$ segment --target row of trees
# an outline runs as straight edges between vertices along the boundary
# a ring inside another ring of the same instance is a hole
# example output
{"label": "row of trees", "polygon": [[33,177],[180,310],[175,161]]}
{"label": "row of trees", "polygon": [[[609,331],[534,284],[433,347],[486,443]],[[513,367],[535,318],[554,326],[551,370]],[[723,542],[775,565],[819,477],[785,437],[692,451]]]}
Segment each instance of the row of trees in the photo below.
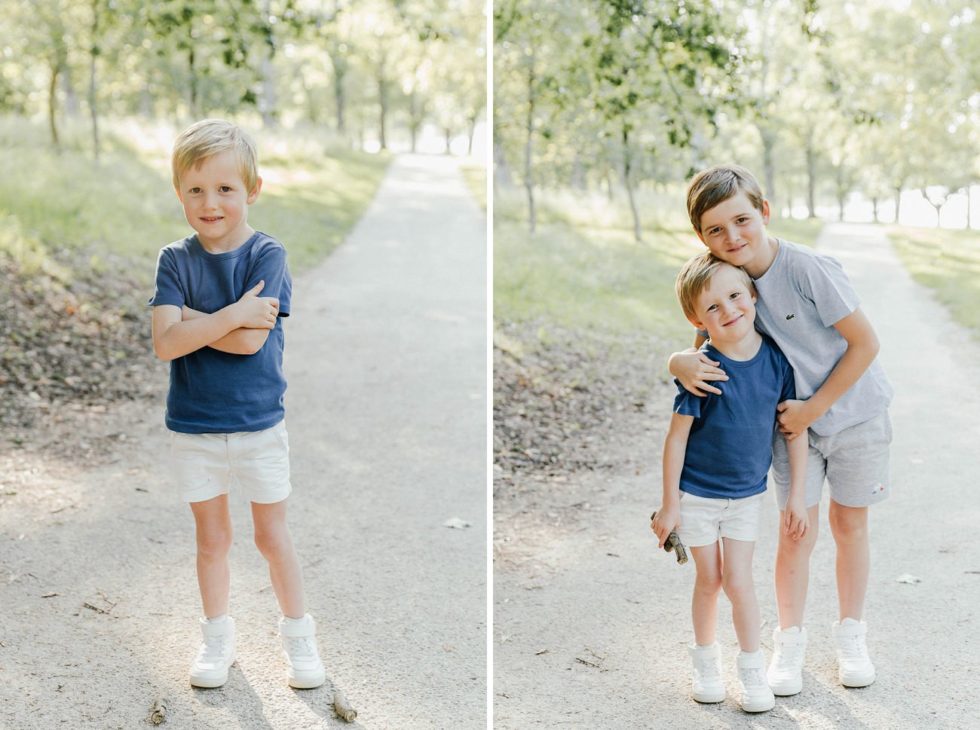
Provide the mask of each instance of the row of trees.
{"label": "row of trees", "polygon": [[424,123],[434,123],[448,138],[466,132],[471,137],[485,106],[485,14],[478,0],[160,0],[0,0],[0,112],[31,116],[46,114],[53,143],[59,144],[59,120],[65,115],[89,117],[94,151],[100,151],[99,123],[102,117],[136,115],[173,120],[176,125],[214,113],[257,112],[266,126],[303,121],[331,127],[352,142],[372,135],[386,149],[393,124],[407,131],[413,150]]}
{"label": "row of trees", "polygon": [[496,186],[513,185],[517,177],[526,192],[531,229],[535,224],[535,189],[541,186],[624,188],[632,210],[636,238],[641,236],[635,193],[640,186],[686,179],[694,170],[715,161],[736,159],[758,171],[770,200],[785,208],[801,198],[813,217],[820,197],[833,196],[841,211],[850,193],[861,192],[873,204],[876,221],[880,201],[894,196],[897,214],[902,191],[926,188],[937,213],[950,195],[980,179],[980,92],[980,45],[974,5],[970,0],[870,0],[861,4],[837,0],[684,0],[594,0],[566,5],[546,5],[525,0],[495,2],[494,149]]}

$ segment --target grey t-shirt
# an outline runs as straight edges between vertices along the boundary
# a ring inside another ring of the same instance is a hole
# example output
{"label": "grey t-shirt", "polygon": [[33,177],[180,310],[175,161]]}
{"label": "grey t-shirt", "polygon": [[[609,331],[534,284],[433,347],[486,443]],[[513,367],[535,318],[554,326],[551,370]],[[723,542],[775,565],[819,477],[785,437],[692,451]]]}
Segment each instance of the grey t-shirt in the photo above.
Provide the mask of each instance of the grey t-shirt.
{"label": "grey t-shirt", "polygon": [[[840,263],[835,259],[798,244],[779,240],[779,248],[771,267],[754,282],[758,292],[756,327],[775,341],[794,368],[797,398],[808,399],[822,385],[847,349],[847,343],[833,325],[857,309],[859,300]],[[854,385],[839,398],[823,416],[810,426],[816,434],[826,437],[871,419],[887,409],[893,394],[892,388],[879,362],[876,358]]]}

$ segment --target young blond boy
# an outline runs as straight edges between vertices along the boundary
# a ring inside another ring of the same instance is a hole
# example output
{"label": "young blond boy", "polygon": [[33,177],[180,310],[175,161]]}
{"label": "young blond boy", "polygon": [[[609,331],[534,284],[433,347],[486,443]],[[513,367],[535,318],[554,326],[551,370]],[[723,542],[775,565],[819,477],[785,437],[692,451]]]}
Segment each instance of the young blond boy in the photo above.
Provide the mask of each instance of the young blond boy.
{"label": "young blond boy", "polygon": [[[887,498],[891,426],[887,411],[893,391],[877,359],[878,340],[840,263],[811,249],[767,235],[770,209],[753,174],[738,165],[722,165],[705,170],[695,176],[688,187],[688,211],[694,230],[712,254],[742,269],[753,279],[758,296],[758,327],[778,344],[795,370],[797,396],[780,403],[779,427],[789,441],[808,441],[806,501],[810,531],[798,542],[780,534],[775,573],[779,626],[774,632],[774,655],[767,675],[775,694],[785,696],[800,692],[807,639],[803,618],[809,575],[809,559],[817,537],[819,503],[825,479],[830,487],[829,521],[837,548],[836,571],[840,617],[832,626],[838,660],[838,680],[846,687],[864,687],[874,682],[877,673],[868,653],[863,613],[870,566],[867,507]],[[668,368],[688,391],[696,395],[721,392],[711,384],[740,377],[700,351],[672,354]],[[783,439],[774,441],[774,478],[780,510],[786,509],[790,477]]]}
{"label": "young blond boy", "polygon": [[171,433],[171,463],[196,522],[197,573],[204,614],[200,624],[204,639],[189,673],[192,686],[217,687],[224,684],[235,658],[235,625],[228,613],[230,579],[228,555],[233,540],[227,494],[234,483],[250,498],[257,547],[268,562],[272,585],[282,614],[278,627],[288,665],[287,680],[295,688],[314,688],[325,682],[324,668],[317,652],[314,621],[304,607],[301,569],[286,522],[287,497],[291,491],[287,434],[284,422],[283,319],[290,312],[291,282],[283,244],[247,225],[248,206],[257,200],[261,187],[254,143],[238,126],[219,120],[204,120],[187,128],[177,137],[172,154],[173,185],[194,234],[162,248],[158,259],[152,317],[153,351],[171,365],[165,422]]}
{"label": "young blond boy", "polygon": [[[684,313],[695,327],[707,330],[711,341],[702,345],[703,356],[718,359],[740,375],[724,386],[724,397],[713,395],[699,400],[679,385],[663,453],[663,503],[651,525],[662,547],[669,533],[676,529],[695,560],[696,576],[692,604],[695,645],[688,648],[693,662],[693,699],[705,703],[722,702],[725,696],[719,647],[715,639],[718,595],[723,588],[732,603],[734,627],[741,650],[736,662],[740,689],[740,706],[747,712],[770,711],[776,702],[765,678],[765,659],[759,644],[760,615],[752,575],[752,560],[776,427],[777,404],[795,396],[792,368],[777,347],[755,330],[755,292],[746,273],[706,253],[688,261],[677,276],[676,291]],[[803,499],[806,447],[800,440],[788,448],[794,477],[783,529],[789,540],[805,537],[808,525]]]}

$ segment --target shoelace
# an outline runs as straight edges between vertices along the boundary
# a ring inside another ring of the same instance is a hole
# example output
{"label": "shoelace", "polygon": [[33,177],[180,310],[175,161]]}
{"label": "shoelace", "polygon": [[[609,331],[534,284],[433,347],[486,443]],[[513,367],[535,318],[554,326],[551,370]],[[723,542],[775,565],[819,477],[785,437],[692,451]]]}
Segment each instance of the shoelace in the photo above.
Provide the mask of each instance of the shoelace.
{"label": "shoelace", "polygon": [[309,637],[287,637],[287,651],[292,657],[299,658],[312,658],[315,654],[315,649]]}
{"label": "shoelace", "polygon": [[766,680],[764,680],[763,673],[761,668],[742,668],[740,671],[740,678],[746,687],[760,687],[767,684]]}
{"label": "shoelace", "polygon": [[204,660],[216,660],[224,658],[227,637],[222,634],[217,636],[212,636],[207,638],[202,645],[202,652]]}
{"label": "shoelace", "polygon": [[781,666],[786,663],[796,664],[804,648],[802,644],[779,644],[776,649],[776,656],[777,664]]}
{"label": "shoelace", "polygon": [[865,652],[862,640],[859,635],[853,635],[851,636],[839,637],[838,642],[839,651],[842,657],[849,659],[863,659]]}

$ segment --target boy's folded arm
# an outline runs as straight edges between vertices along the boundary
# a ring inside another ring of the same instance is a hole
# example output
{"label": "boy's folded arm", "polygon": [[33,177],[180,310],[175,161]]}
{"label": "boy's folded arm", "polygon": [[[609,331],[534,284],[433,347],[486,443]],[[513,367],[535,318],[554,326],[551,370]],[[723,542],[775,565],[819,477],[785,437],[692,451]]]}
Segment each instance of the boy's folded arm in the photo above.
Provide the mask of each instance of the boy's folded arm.
{"label": "boy's folded arm", "polygon": [[152,322],[152,336],[155,355],[161,359],[167,361],[173,360],[198,350],[223,337],[239,326],[236,309],[231,305],[212,314],[186,320],[182,320],[182,310],[174,305],[158,305],[153,307]]}
{"label": "boy's folded arm", "polygon": [[[207,347],[230,354],[247,355],[255,354],[264,346],[270,330],[241,327],[232,331],[215,341],[208,344]],[[207,316],[206,314],[193,309],[185,305],[182,309],[182,319],[186,321]]]}

